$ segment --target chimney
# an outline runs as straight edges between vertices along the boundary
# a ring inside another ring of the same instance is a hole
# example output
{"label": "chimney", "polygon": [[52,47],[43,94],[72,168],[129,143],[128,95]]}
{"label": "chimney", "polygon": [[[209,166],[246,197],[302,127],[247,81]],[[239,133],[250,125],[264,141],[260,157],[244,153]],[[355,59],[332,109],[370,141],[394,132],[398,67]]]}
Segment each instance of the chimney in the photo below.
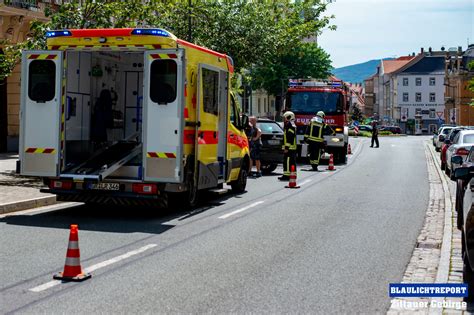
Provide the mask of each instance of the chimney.
{"label": "chimney", "polygon": [[423,54],[424,52],[424,48],[422,46],[420,52],[421,53]]}

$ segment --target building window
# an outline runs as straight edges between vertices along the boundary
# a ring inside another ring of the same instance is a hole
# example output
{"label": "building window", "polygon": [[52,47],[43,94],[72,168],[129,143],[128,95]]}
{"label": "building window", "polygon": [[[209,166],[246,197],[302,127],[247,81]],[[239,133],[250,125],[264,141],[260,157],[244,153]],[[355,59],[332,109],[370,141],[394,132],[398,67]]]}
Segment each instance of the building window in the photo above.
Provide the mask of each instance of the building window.
{"label": "building window", "polygon": [[421,115],[421,109],[420,108],[416,108],[415,111],[415,115]]}
{"label": "building window", "polygon": [[258,107],[258,114],[260,114],[261,110],[261,99],[259,98],[257,99]]}
{"label": "building window", "polygon": [[422,86],[421,81],[422,83],[421,78],[416,78],[416,86],[421,86],[421,84]]}
{"label": "building window", "polygon": [[403,102],[408,102],[409,100],[409,98],[408,93],[403,93]]}
{"label": "building window", "polygon": [[430,93],[429,97],[429,101],[431,102],[435,102],[436,100],[435,93]]}
{"label": "building window", "polygon": [[430,109],[429,112],[429,118],[430,118],[434,119],[436,116],[435,109]]}
{"label": "building window", "polygon": [[436,81],[435,77],[430,77],[429,80],[429,85],[431,86],[435,86],[436,82]]}
{"label": "building window", "polygon": [[421,102],[422,101],[421,98],[421,93],[416,93],[415,102]]}
{"label": "building window", "polygon": [[408,78],[403,78],[403,86],[408,86]]}

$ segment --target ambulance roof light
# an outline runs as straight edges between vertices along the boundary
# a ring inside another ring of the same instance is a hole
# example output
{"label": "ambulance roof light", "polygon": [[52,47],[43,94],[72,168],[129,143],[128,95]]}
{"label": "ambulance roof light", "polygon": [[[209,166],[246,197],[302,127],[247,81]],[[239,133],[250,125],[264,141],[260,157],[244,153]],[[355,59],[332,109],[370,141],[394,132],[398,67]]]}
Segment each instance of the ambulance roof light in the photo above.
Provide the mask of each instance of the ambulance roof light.
{"label": "ambulance roof light", "polygon": [[170,37],[170,35],[167,31],[160,29],[135,29],[130,33],[133,35],[149,35],[166,37]]}
{"label": "ambulance roof light", "polygon": [[46,37],[50,38],[55,37],[67,36],[71,36],[72,35],[70,31],[66,30],[61,30],[59,31],[47,31],[46,33]]}

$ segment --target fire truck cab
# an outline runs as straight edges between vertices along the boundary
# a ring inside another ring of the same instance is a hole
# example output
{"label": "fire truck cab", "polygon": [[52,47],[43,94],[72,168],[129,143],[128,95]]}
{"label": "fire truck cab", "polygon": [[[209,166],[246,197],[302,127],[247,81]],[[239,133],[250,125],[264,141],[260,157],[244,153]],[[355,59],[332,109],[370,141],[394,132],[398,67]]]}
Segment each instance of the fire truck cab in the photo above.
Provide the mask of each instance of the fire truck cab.
{"label": "fire truck cab", "polygon": [[347,113],[349,109],[349,91],[342,81],[334,80],[298,79],[290,79],[284,107],[288,110],[291,110],[296,116],[298,155],[300,157],[306,157],[308,153],[308,147],[304,140],[304,135],[306,127],[319,110],[325,112],[325,122],[332,127],[336,134],[335,136],[329,135],[323,136],[327,145],[326,152],[334,154],[335,163],[345,163],[347,158],[348,136],[348,120]]}
{"label": "fire truck cab", "polygon": [[241,116],[239,107],[230,91],[230,79],[233,72],[233,62],[229,56],[178,39],[168,31],[160,29],[136,29],[92,29],[49,31],[47,35],[48,51],[23,51],[22,76],[20,156],[22,175],[42,177],[49,188],[42,191],[57,195],[58,200],[98,203],[135,204],[156,204],[167,205],[170,195],[181,193],[190,204],[195,204],[200,189],[221,189],[224,183],[230,184],[234,191],[245,191],[249,157],[248,142],[244,132],[248,117]]}

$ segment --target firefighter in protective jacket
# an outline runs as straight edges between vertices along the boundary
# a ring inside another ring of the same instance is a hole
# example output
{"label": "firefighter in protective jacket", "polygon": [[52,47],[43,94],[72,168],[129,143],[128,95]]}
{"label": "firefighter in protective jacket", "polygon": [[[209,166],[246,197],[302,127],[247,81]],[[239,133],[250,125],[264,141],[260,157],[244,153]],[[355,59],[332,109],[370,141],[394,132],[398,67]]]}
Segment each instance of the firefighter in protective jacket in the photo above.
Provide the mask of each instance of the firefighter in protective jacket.
{"label": "firefighter in protective jacket", "polygon": [[325,146],[324,139],[324,135],[334,135],[335,133],[333,129],[324,122],[325,115],[323,111],[319,111],[316,116],[311,119],[310,123],[307,127],[304,137],[305,142],[308,144],[310,157],[309,158],[313,171],[317,171],[318,166],[320,161],[321,153]]}
{"label": "firefighter in protective jacket", "polygon": [[284,181],[289,180],[290,172],[293,165],[296,172],[296,152],[297,148],[296,139],[296,132],[295,117],[294,112],[288,111],[283,114],[284,120],[284,148],[283,146],[284,154],[283,168],[284,170],[283,175],[277,179]]}

